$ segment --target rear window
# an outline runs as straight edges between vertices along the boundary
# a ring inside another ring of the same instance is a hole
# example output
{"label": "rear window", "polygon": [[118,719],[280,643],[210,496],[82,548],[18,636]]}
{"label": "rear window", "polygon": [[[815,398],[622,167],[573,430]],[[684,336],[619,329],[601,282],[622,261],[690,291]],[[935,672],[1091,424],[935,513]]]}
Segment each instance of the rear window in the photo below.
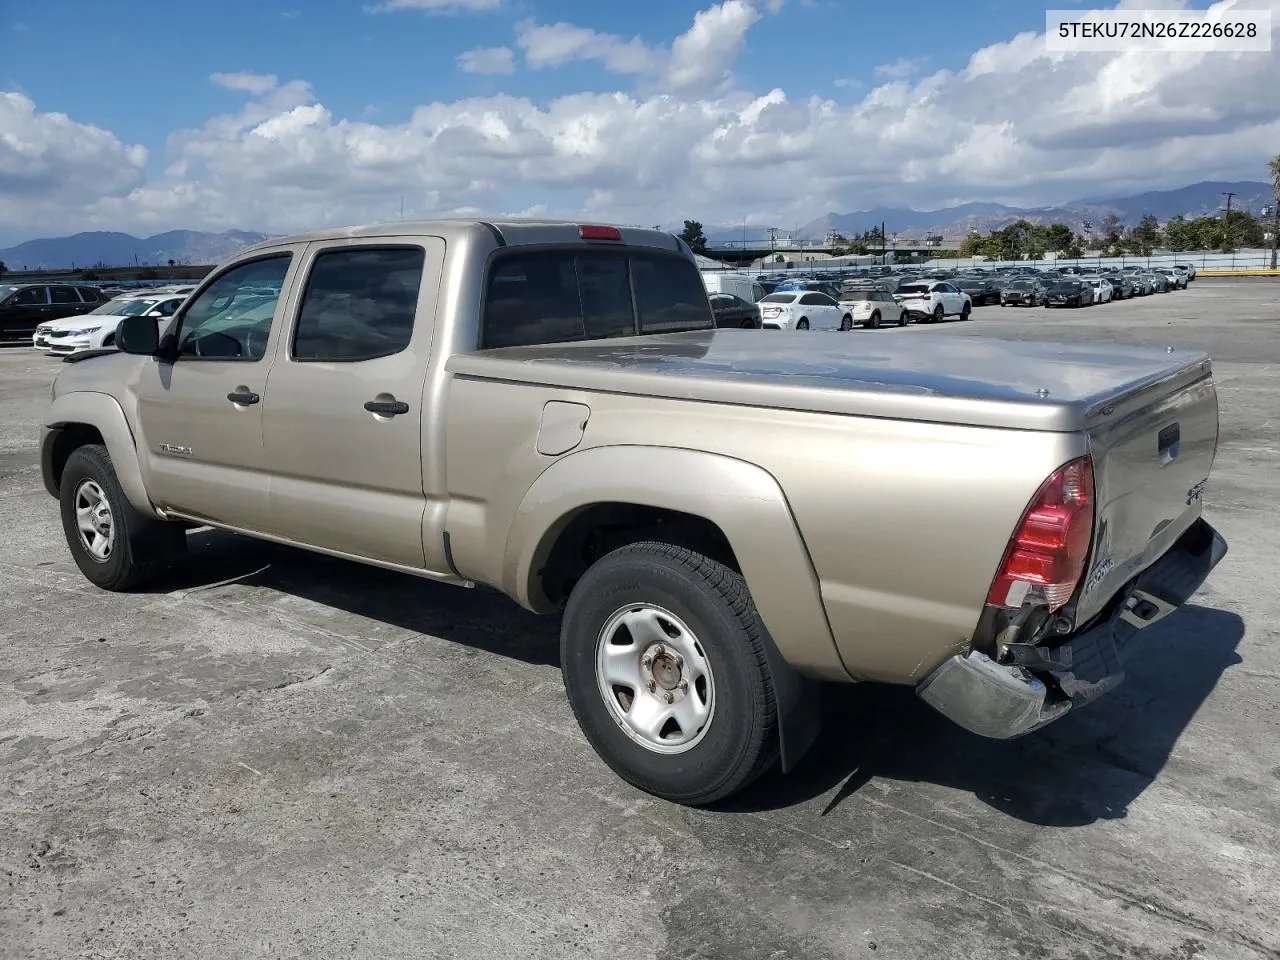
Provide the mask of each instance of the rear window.
{"label": "rear window", "polygon": [[924,283],[910,283],[898,286],[898,293],[928,293],[930,290],[930,284]]}
{"label": "rear window", "polygon": [[765,303],[794,303],[798,295],[794,293],[773,293],[764,297],[760,302]]}
{"label": "rear window", "polygon": [[707,293],[696,267],[685,258],[645,252],[546,250],[507,254],[493,264],[486,287],[482,348],[511,347],[714,327]]}

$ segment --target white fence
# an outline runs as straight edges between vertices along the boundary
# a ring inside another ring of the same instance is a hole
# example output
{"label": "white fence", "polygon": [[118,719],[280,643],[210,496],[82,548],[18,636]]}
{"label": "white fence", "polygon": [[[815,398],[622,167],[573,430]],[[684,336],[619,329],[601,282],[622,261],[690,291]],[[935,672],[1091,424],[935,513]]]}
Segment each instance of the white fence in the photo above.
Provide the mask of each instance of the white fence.
{"label": "white fence", "polygon": [[1161,253],[1147,257],[1135,256],[1105,257],[1096,256],[1077,259],[1060,258],[1052,260],[984,260],[979,258],[939,259],[929,261],[927,266],[931,268],[984,267],[988,268],[1017,266],[1044,267],[1078,266],[1093,269],[1139,266],[1151,268],[1171,266],[1176,263],[1190,264],[1202,271],[1226,271],[1230,272],[1268,270],[1271,264],[1271,251],[1267,249],[1246,249],[1232,253],[1204,252]]}

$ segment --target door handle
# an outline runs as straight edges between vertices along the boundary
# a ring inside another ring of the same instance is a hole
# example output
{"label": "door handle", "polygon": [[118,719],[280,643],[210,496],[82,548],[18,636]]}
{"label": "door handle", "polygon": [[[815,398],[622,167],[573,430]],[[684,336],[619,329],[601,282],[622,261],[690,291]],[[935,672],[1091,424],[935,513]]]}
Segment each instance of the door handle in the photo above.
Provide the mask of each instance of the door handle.
{"label": "door handle", "polygon": [[259,394],[249,391],[234,391],[227,394],[227,399],[237,405],[250,405],[258,403],[261,400]]}
{"label": "door handle", "polygon": [[410,408],[406,402],[400,401],[389,401],[371,400],[364,403],[364,409],[372,413],[383,416],[394,416],[408,413]]}

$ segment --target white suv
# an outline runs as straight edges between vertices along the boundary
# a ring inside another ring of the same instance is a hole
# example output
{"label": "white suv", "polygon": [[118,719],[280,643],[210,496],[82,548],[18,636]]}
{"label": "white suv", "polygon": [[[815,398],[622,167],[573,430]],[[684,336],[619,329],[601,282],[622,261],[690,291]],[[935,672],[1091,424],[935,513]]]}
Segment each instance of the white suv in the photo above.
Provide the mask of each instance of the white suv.
{"label": "white suv", "polygon": [[957,316],[963,320],[969,319],[972,308],[971,297],[946,281],[915,281],[900,285],[894,294],[895,300],[905,308],[912,318],[940,323],[946,316]]}

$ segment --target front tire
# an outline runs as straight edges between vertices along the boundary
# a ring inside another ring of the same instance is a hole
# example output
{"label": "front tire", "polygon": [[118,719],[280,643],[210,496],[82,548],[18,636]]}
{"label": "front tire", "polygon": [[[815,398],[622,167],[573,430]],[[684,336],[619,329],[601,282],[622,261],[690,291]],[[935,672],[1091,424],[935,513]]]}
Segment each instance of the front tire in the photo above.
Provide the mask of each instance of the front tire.
{"label": "front tire", "polygon": [[868,322],[869,327],[873,329],[879,329],[881,325],[881,316],[878,310],[872,313]]}
{"label": "front tire", "polygon": [[60,512],[65,537],[75,562],[86,578],[100,588],[111,591],[126,591],[147,581],[163,570],[171,559],[185,548],[185,530],[180,526],[148,517],[130,504],[119,483],[106,448],[97,444],[78,447],[68,458],[59,483]]}
{"label": "front tire", "polygon": [[971,307],[969,303],[965,303],[962,307],[960,318],[963,322],[969,320],[971,316]]}
{"label": "front tire", "polygon": [[776,760],[778,748],[776,707],[766,659],[764,629],[741,575],[700,553],[662,542],[639,542],[614,550],[591,566],[575,586],[566,605],[561,632],[562,667],[567,698],[583,732],[601,758],[624,780],[651,794],[685,805],[706,805],[742,790]]}
{"label": "front tire", "polygon": [[840,329],[842,331],[851,331],[853,328],[853,321],[851,315],[846,314],[842,318]]}

